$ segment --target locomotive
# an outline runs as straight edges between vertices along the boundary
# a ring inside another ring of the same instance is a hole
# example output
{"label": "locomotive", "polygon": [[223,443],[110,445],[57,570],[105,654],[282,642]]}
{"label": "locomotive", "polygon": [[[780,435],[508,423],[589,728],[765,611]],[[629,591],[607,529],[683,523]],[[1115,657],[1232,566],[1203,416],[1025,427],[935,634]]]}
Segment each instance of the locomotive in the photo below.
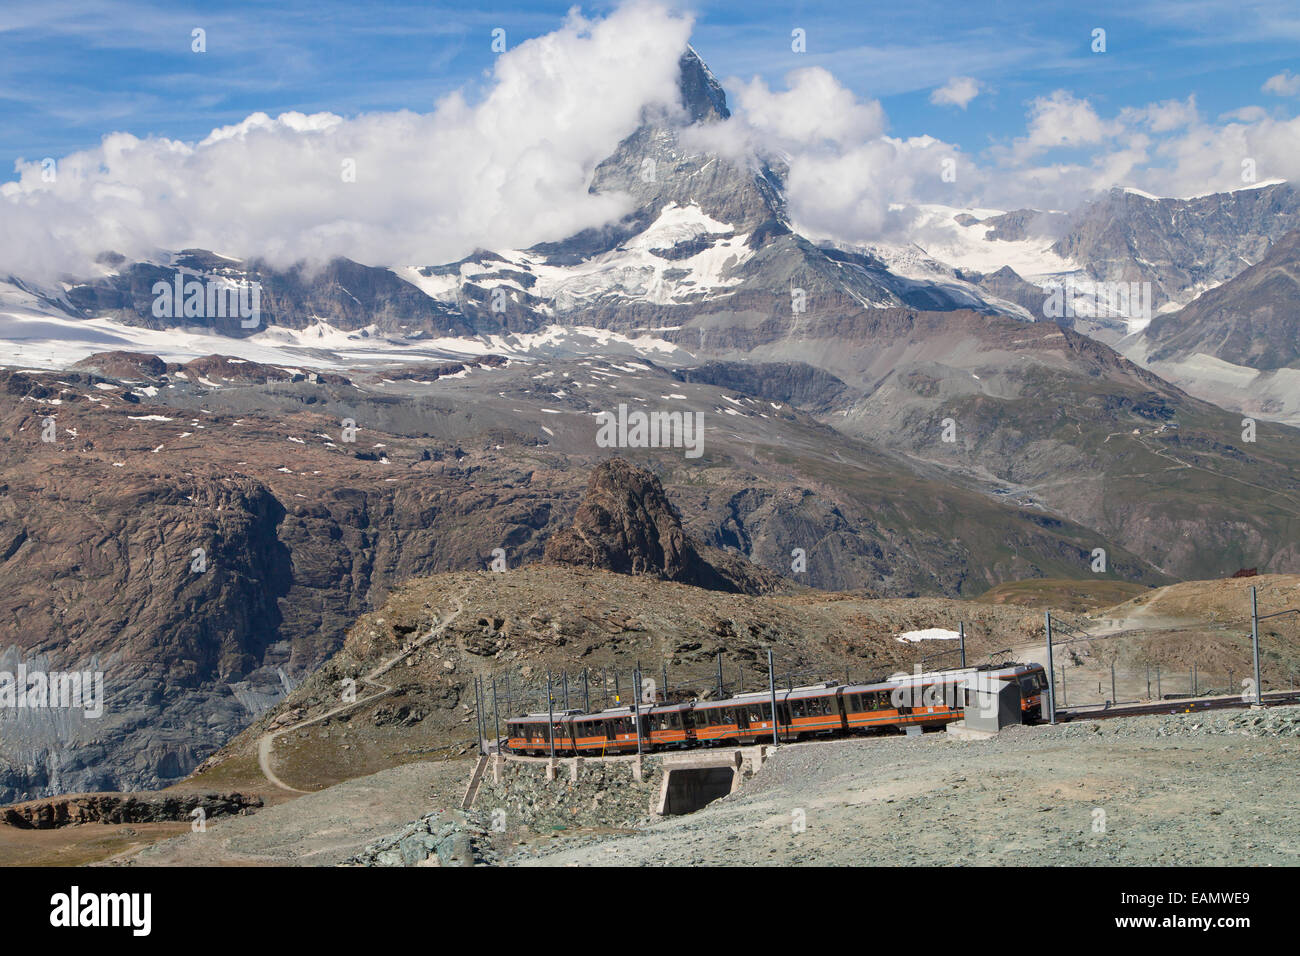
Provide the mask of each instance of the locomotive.
{"label": "locomotive", "polygon": [[622,706],[591,713],[578,709],[530,714],[507,721],[507,749],[518,754],[551,754],[553,741],[555,755],[601,755],[695,747],[763,743],[776,739],[783,742],[856,733],[936,727],[961,718],[970,692],[966,687],[973,677],[983,681],[1015,682],[1020,688],[1023,720],[1033,723],[1041,718],[1042,694],[1047,678],[1042,665],[1011,662],[983,667],[902,675],[867,684],[843,684],[832,681],[775,691],[776,728],[773,727],[773,701],[771,692],[746,693],[720,700],[646,704],[642,707]]}

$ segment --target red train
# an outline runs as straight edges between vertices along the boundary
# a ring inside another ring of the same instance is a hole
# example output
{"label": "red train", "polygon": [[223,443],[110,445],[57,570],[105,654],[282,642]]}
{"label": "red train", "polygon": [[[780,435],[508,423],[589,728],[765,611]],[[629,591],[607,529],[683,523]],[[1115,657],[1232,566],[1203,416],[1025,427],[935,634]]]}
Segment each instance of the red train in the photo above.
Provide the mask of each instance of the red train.
{"label": "red train", "polygon": [[[779,738],[782,742],[851,733],[939,726],[962,717],[968,691],[964,687],[971,678],[1019,683],[1025,722],[1040,720],[1042,692],[1046,685],[1045,669],[1039,664],[1006,663],[998,666],[906,675],[875,683],[846,685],[830,682],[775,692]],[[773,739],[771,693],[757,692],[722,700],[643,705],[639,710],[641,749],[645,751],[703,746],[763,743]],[[591,713],[575,710],[531,714],[507,721],[507,749],[524,754],[550,754],[552,735],[556,755],[631,753],[637,750],[636,714],[630,705]]]}

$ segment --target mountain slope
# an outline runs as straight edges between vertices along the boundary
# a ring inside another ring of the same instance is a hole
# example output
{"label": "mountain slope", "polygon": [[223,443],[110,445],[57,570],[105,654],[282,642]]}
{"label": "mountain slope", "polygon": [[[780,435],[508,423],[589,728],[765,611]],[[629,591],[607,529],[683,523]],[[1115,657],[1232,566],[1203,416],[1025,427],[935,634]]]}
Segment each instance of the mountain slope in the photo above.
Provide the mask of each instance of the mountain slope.
{"label": "mountain slope", "polygon": [[1300,424],[1300,230],[1293,230],[1278,240],[1261,260],[1218,287],[1206,292],[1177,312],[1157,317],[1145,331],[1120,345],[1127,355],[1205,399],[1267,419]]}
{"label": "mountain slope", "polygon": [[1233,364],[1268,372],[1285,367],[1300,368],[1300,230],[1293,230],[1279,239],[1262,259],[1220,286],[1205,293],[1176,313],[1156,318],[1142,336],[1149,361],[1159,362],[1186,358],[1196,354],[1207,354]]}
{"label": "mountain slope", "polygon": [[1147,281],[1153,284],[1153,307],[1189,301],[1193,296],[1232,277],[1265,255],[1272,244],[1300,223],[1300,192],[1286,182],[1187,199],[1157,198],[1116,187],[1071,215],[1070,230],[1052,246],[1054,252],[1083,264],[1092,278],[1117,282]]}

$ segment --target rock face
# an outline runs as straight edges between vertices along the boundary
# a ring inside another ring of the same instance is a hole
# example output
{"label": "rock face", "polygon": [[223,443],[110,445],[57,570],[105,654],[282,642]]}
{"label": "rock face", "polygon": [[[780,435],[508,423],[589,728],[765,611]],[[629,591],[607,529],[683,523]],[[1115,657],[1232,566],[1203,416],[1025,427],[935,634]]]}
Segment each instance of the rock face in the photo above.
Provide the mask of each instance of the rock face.
{"label": "rock face", "polygon": [[19,804],[0,809],[0,822],[22,829],[49,829],[89,823],[108,824],[169,822],[190,821],[195,809],[202,809],[204,819],[249,811],[264,806],[260,797],[238,793],[174,794],[138,794],[106,793],[102,794],[80,794]]}
{"label": "rock face", "polygon": [[[174,284],[178,275],[191,278],[196,274],[217,280],[258,284],[260,291],[258,324],[249,328],[239,315],[189,320],[206,331],[233,337],[249,336],[272,325],[301,330],[324,318],[337,328],[356,331],[371,325],[395,332],[400,326],[460,334],[476,332],[461,313],[430,298],[387,268],[367,266],[339,257],[318,270],[297,267],[282,271],[257,260],[237,261],[200,250],[185,250],[161,261],[121,264],[116,272],[70,287],[63,307],[76,316],[108,316],[129,324],[157,330],[186,324],[186,320],[153,315],[156,283]],[[487,329],[500,330],[500,323],[487,319]]]}
{"label": "rock face", "polygon": [[679,513],[669,501],[658,478],[651,472],[634,466],[619,457],[600,464],[593,473],[583,502],[579,507],[572,526],[553,535],[545,546],[543,563],[611,571],[623,574],[643,574],[714,590],[755,594],[772,590],[780,580],[776,576],[741,559],[713,563],[684,531]]}
{"label": "rock face", "polygon": [[1281,238],[1261,260],[1223,284],[1205,293],[1178,312],[1155,318],[1143,334],[1149,361],[1180,359],[1203,353],[1232,364],[1267,371],[1300,366],[1300,228]]}
{"label": "rock face", "polygon": [[1245,264],[1260,260],[1272,245],[1300,221],[1300,192],[1285,182],[1266,186],[1187,199],[1155,198],[1116,188],[1072,214],[1069,231],[1052,246],[1053,252],[1081,263],[1094,278],[1110,281],[1150,281],[1154,288],[1154,309],[1169,301],[1186,302],[1202,290],[1239,274]]}

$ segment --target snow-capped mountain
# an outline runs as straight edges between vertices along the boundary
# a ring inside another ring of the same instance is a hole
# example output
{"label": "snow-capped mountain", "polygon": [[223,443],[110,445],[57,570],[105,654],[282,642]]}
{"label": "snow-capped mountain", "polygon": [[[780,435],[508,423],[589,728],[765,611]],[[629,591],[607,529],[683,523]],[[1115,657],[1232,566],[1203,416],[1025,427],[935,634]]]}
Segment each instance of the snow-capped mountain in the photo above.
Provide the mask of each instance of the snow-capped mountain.
{"label": "snow-capped mountain", "polygon": [[[149,262],[127,262],[110,254],[103,257],[101,274],[26,293],[15,279],[0,331],[36,365],[111,347],[169,346],[173,352],[192,348],[265,358],[253,350],[278,347],[329,364],[352,352],[376,360],[391,349],[405,359],[481,352],[489,341],[510,351],[574,341],[632,342],[661,356],[676,349],[672,337],[703,312],[712,316],[783,312],[793,329],[806,310],[844,301],[855,308],[971,309],[989,313],[1022,313],[1015,304],[991,297],[948,267],[888,250],[817,244],[793,230],[785,213],[780,166],[755,159],[736,162],[687,145],[685,131],[728,118],[722,87],[690,48],[680,59],[680,88],[685,116],[652,115],[594,170],[590,190],[629,196],[634,209],[616,223],[527,249],[480,251],[455,263],[385,268],[335,258],[321,270],[281,269],[200,250],[160,254]],[[177,283],[257,284],[260,294],[258,322],[158,308],[157,291]]]}
{"label": "snow-capped mountain", "polygon": [[[219,352],[255,359],[340,368],[357,363],[430,360],[495,352],[507,355],[583,355],[602,348],[689,365],[748,339],[758,318],[767,325],[763,338],[798,337],[812,314],[881,309],[956,310],[1060,322],[1112,344],[1257,262],[1272,242],[1300,222],[1300,194],[1283,182],[1190,199],[1158,199],[1119,188],[1073,212],[977,209],[930,205],[899,209],[912,224],[913,241],[849,244],[815,240],[801,233],[784,206],[783,163],[777,158],[731,159],[699,146],[704,131],[730,117],[722,87],[689,47],[679,61],[680,113],[652,112],[593,172],[590,191],[627,197],[631,210],[618,222],[524,249],[480,250],[456,262],[382,267],[336,258],[322,267],[282,269],[201,250],[163,252],[143,263],[105,254],[98,275],[69,278],[55,288],[39,288],[16,277],[0,288],[0,331],[18,364],[54,367],[109,348],[146,349],[178,359]],[[258,319],[179,307],[190,282],[259,290]],[[1088,282],[1150,284],[1145,302],[1114,302],[1090,294]],[[158,289],[177,288],[175,307],[158,309]]]}

